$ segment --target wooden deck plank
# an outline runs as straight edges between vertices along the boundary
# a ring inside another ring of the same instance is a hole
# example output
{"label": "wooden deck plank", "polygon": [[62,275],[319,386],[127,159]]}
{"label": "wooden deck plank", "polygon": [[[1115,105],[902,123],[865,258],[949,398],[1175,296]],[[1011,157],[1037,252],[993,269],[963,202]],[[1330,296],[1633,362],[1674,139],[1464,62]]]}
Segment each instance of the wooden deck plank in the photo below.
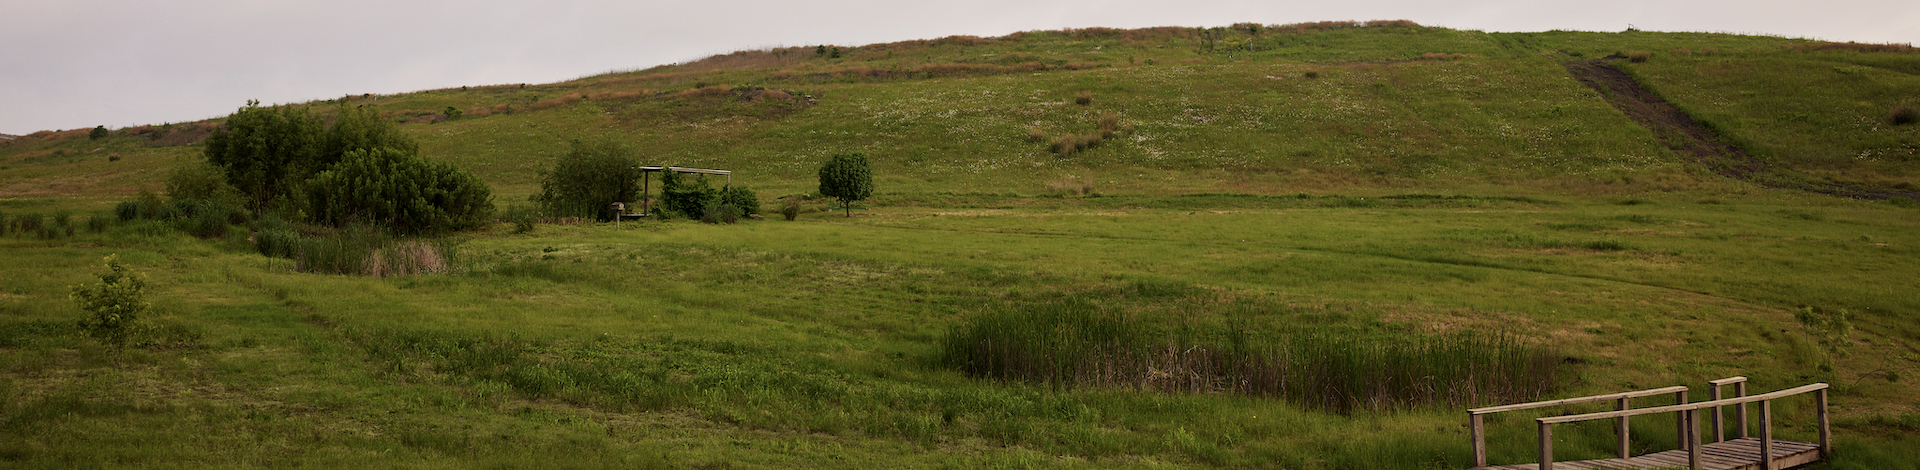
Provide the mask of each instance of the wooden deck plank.
{"label": "wooden deck plank", "polygon": [[[1760,468],[1760,440],[1755,436],[1702,445],[1701,468],[1711,470],[1756,470]],[[1670,450],[1623,459],[1611,459],[1555,462],[1555,469],[1562,470],[1632,469],[1639,470],[1675,468],[1687,468],[1689,456],[1686,450]],[[1775,439],[1773,443],[1773,453],[1777,468],[1790,468],[1819,461],[1818,444]],[[1480,467],[1473,470],[1538,470],[1538,464],[1533,463]]]}

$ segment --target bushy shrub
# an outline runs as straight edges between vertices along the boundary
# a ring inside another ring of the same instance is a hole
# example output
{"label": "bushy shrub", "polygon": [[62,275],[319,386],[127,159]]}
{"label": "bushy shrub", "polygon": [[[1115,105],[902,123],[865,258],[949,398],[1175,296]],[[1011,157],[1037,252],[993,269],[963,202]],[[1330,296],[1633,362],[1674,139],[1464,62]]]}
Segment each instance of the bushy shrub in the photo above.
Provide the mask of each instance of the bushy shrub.
{"label": "bushy shrub", "polygon": [[1090,105],[1093,98],[1093,94],[1091,91],[1081,90],[1083,91],[1076,92],[1074,96],[1074,103],[1081,105]]}
{"label": "bushy shrub", "polygon": [[1895,107],[1890,114],[1889,121],[1895,125],[1904,125],[1920,123],[1920,108],[1910,104],[1904,104]]}
{"label": "bushy shrub", "polygon": [[632,148],[612,139],[574,140],[571,149],[550,167],[540,172],[541,192],[531,198],[548,216],[595,214],[599,220],[612,220],[613,214],[608,209],[613,202],[633,202],[639,195],[639,180],[642,176]]}
{"label": "bushy shrub", "polygon": [[761,202],[755,192],[743,186],[734,186],[723,191],[719,202],[737,208],[741,216],[761,214],[763,210]]}
{"label": "bushy shrub", "polygon": [[733,224],[737,222],[740,216],[740,210],[736,207],[730,204],[723,204],[717,203],[711,203],[704,207],[700,219],[702,223],[716,224],[720,223]]}
{"label": "bushy shrub", "polygon": [[490,188],[477,177],[448,163],[427,161],[397,149],[352,150],[337,166],[316,175],[308,183],[309,217],[317,223],[338,226],[357,221],[379,224],[401,234],[427,234],[475,228],[491,221],[492,202]]}
{"label": "bushy shrub", "polygon": [[800,199],[796,197],[790,197],[785,199],[780,212],[786,221],[795,221],[800,213],[802,203]]}
{"label": "bushy shrub", "polygon": [[106,137],[109,135],[109,131],[103,126],[97,126],[88,132],[88,136],[90,140],[98,140]]}
{"label": "bushy shrub", "polygon": [[227,182],[220,169],[203,160],[193,160],[176,164],[169,174],[164,187],[165,192],[169,198],[178,199],[217,200],[224,201],[237,206],[244,206],[245,200],[241,193]]}
{"label": "bushy shrub", "polygon": [[199,199],[174,199],[166,203],[160,211],[160,215],[152,218],[172,220],[176,229],[201,238],[212,238],[225,236],[228,225],[247,223],[248,219],[246,210],[228,201]]}
{"label": "bushy shrub", "polygon": [[509,206],[505,213],[504,219],[513,225],[513,233],[518,234],[528,233],[533,231],[539,216],[538,211],[532,207],[518,204],[514,204]]}
{"label": "bushy shrub", "polygon": [[690,175],[671,171],[663,171],[661,175],[661,204],[665,210],[690,218],[703,218],[708,205],[718,203],[721,197],[720,190],[711,186],[703,173]]}
{"label": "bushy shrub", "polygon": [[109,227],[109,223],[113,216],[101,213],[97,213],[88,217],[86,225],[89,232],[94,233],[103,233],[107,231]]}
{"label": "bushy shrub", "polygon": [[146,283],[144,277],[134,273],[117,259],[117,255],[108,255],[103,260],[109,271],[97,275],[99,283],[72,287],[70,297],[87,316],[79,321],[79,327],[83,333],[118,352],[122,350],[136,332],[137,323],[148,310],[150,305],[145,298]]}

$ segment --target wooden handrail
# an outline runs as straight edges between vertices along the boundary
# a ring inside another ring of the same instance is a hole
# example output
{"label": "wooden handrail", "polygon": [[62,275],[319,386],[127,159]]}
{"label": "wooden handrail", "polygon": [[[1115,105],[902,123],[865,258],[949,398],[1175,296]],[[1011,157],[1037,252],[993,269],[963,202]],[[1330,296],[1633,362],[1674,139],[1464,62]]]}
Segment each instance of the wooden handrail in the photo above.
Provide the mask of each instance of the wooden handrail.
{"label": "wooden handrail", "polygon": [[[1808,385],[1757,395],[1648,408],[1537,418],[1539,433],[1539,470],[1552,470],[1552,428],[1554,424],[1611,418],[1624,419],[1637,415],[1670,412],[1676,412],[1681,423],[1680,430],[1683,449],[1689,450],[1689,468],[1698,469],[1702,460],[1699,429],[1700,409],[1732,405],[1759,402],[1761,469],[1773,470],[1773,434],[1771,428],[1772,400],[1814,392],[1818,426],[1820,458],[1824,459],[1832,454],[1827,394],[1828,383],[1817,383]],[[1626,438],[1623,432],[1621,439],[1625,442]],[[1485,466],[1484,462],[1476,462],[1480,466]]]}
{"label": "wooden handrail", "polygon": [[[1483,415],[1502,412],[1614,400],[1618,411],[1630,408],[1632,398],[1672,393],[1676,395],[1676,402],[1685,403],[1689,388],[1685,386],[1671,386],[1659,388],[1582,397],[1515,404],[1469,409],[1472,450],[1475,466],[1482,467],[1487,465],[1485,442],[1485,428]],[[1619,437],[1618,452],[1624,459],[1629,451],[1628,432],[1629,423],[1627,418],[1621,418],[1617,424]],[[1676,425],[1685,426],[1685,421],[1681,418]],[[1684,440],[1680,444],[1686,446]]]}
{"label": "wooden handrail", "polygon": [[1758,395],[1648,408],[1537,418],[1540,423],[1553,424],[1647,414],[1694,410],[1717,406],[1733,405],[1781,398],[1829,388],[1827,383],[1817,383]]}
{"label": "wooden handrail", "polygon": [[1643,390],[1565,399],[1534,402],[1470,409],[1466,411],[1473,415],[1477,415],[1554,406],[1614,400],[1622,398],[1633,398],[1672,393],[1688,390],[1687,386],[1671,386],[1660,388]]}

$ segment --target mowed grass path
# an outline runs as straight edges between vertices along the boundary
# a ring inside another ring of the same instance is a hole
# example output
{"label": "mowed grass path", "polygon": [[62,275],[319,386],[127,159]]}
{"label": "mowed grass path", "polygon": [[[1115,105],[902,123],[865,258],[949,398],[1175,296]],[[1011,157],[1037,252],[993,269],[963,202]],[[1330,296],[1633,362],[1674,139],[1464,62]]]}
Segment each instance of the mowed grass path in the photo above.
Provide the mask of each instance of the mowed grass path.
{"label": "mowed grass path", "polygon": [[[1760,389],[1833,381],[1844,456],[1866,466],[1910,456],[1914,437],[1899,426],[1915,407],[1910,380],[1886,381],[1886,371],[1913,371],[1916,240],[1917,211],[1884,204],[1771,193],[1716,202],[1516,199],[1203,196],[1066,198],[897,194],[850,219],[823,210],[801,219],[714,226],[687,222],[541,227],[534,234],[478,233],[463,244],[460,273],[391,279],[306,275],[224,243],[140,233],[134,226],[52,243],[10,237],[0,304],[5,329],[4,461],[38,468],[100,465],[183,466],[625,467],[706,465],[962,467],[1260,465],[1317,468],[1456,468],[1468,459],[1459,409],[1426,409],[1338,416],[1263,399],[1094,390],[1055,391],[972,379],[930,363],[944,330],[978,312],[1072,295],[1093,295],[1106,305],[1199,326],[1246,320],[1259,329],[1319,324],[1380,338],[1467,330],[1507,332],[1540,344],[1558,344],[1573,359],[1562,395],[1597,393],[1748,375]],[[193,347],[136,348],[125,368],[114,369],[109,353],[70,335],[77,312],[65,299],[66,287],[87,281],[102,255],[116,252],[153,278],[162,334]],[[1850,309],[1857,328],[1844,356],[1829,357],[1787,310],[1802,305]],[[1603,457],[1611,451],[1608,425],[1560,432],[1561,459]],[[1495,461],[1529,460],[1532,427],[1518,418],[1494,423]],[[1638,445],[1661,447],[1672,440],[1670,422],[1636,423]],[[1145,286],[1187,286],[1200,295],[1154,296]],[[1781,419],[1804,424],[1806,404],[1785,403]],[[1808,432],[1798,424],[1780,429],[1789,438]]]}

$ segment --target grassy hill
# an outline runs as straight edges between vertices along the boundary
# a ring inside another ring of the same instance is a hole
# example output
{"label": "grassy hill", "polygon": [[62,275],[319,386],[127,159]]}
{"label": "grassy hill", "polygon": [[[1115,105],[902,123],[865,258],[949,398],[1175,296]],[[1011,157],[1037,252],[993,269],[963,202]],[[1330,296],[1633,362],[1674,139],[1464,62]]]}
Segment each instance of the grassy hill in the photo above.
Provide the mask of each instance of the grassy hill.
{"label": "grassy hill", "polygon": [[[81,223],[161,181],[217,124],[196,122],[118,129],[95,141],[85,129],[39,133],[0,143],[0,216],[77,229],[48,237],[7,222],[0,314],[0,463],[40,468],[108,466],[685,467],[1103,467],[1465,468],[1469,455],[1460,409],[1495,397],[1316,402],[1203,380],[1176,387],[1152,374],[1117,382],[984,375],[954,352],[964,331],[1002,317],[1070,319],[1036,338],[1105,331],[1164,357],[1321,343],[1321,358],[1498,337],[1554,358],[1547,398],[1679,385],[1744,374],[1760,391],[1830,381],[1842,451],[1831,468],[1912,468],[1920,442],[1920,404],[1911,377],[1920,370],[1920,213],[1914,205],[1920,125],[1898,124],[1897,111],[1920,104],[1920,54],[1907,47],[1696,33],[1480,33],[1387,21],[1214,28],[1094,29],[751,51],[552,84],[474,86],[308,102],[321,115],[340,105],[373,107],[420,142],[423,155],[471,169],[493,185],[503,206],[537,190],[537,170],[578,138],[613,136],[642,148],[649,163],[728,169],[765,199],[814,191],[814,171],[832,154],[863,151],[874,159],[880,196],[851,219],[811,202],[798,222],[543,225],[528,235],[501,228],[459,235],[454,266],[442,274],[388,278],[304,274],[254,252],[245,236],[197,240],[152,223]],[[68,287],[90,281],[107,253],[118,253],[154,284],[154,327],[124,361],[76,334]],[[1494,462],[1531,462],[1533,425],[1523,415],[1492,422]],[[1556,429],[1561,460],[1610,456],[1612,423]],[[1705,132],[1620,109],[1636,89],[1668,103]],[[1810,402],[1780,402],[1777,433],[1810,440]],[[1667,449],[1675,439],[1671,421],[1635,420],[1635,449]],[[1628,79],[1589,85],[1582,67],[1613,67]],[[1395,359],[1341,370],[1398,370],[1424,360]]]}

